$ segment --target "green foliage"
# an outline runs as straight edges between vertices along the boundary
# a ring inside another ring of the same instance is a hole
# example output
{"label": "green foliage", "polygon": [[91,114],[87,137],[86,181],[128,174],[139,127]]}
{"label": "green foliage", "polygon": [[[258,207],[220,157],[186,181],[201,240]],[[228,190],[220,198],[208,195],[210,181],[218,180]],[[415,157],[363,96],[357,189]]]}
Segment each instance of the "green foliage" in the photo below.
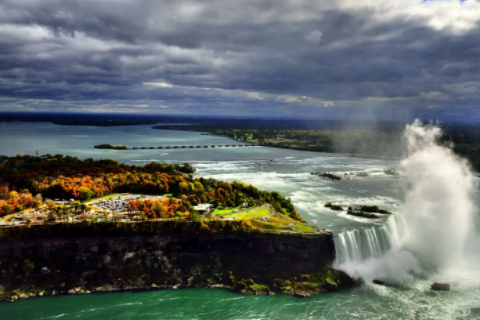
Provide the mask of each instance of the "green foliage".
{"label": "green foliage", "polygon": [[276,230],[288,230],[290,229],[288,226],[279,224],[270,223],[266,223],[259,220],[254,219],[249,221],[253,224],[251,225],[260,229],[271,230],[275,231]]}
{"label": "green foliage", "polygon": [[[297,220],[301,220],[290,199],[283,197],[277,192],[268,192],[259,190],[253,186],[237,181],[230,183],[213,179],[195,178],[189,175],[196,171],[189,163],[171,165],[158,163],[150,163],[143,166],[135,166],[124,164],[120,164],[115,160],[108,159],[100,160],[89,159],[81,160],[74,157],[60,155],[56,155],[7,157],[5,164],[0,166],[0,178],[18,190],[27,188],[32,194],[41,193],[43,197],[52,198],[74,198],[86,201],[95,197],[100,197],[113,193],[131,193],[175,195],[176,197],[187,196],[182,200],[180,212],[193,212],[192,205],[203,203],[210,203],[220,207],[239,206],[246,202],[250,206],[259,206],[269,202],[275,210],[282,211]],[[6,193],[1,197],[9,197]]]}
{"label": "green foliage", "polygon": [[251,289],[255,291],[264,292],[269,290],[269,286],[260,284],[254,284],[249,286],[249,289]]}
{"label": "green foliage", "polygon": [[268,208],[264,208],[251,212],[241,214],[235,217],[235,219],[245,219],[258,218],[266,216],[270,214],[270,212]]}
{"label": "green foliage", "polygon": [[185,234],[189,235],[223,233],[246,233],[255,231],[251,224],[246,221],[228,220],[220,220],[193,222],[182,220],[175,220],[171,221],[152,221],[133,223],[111,222],[86,222],[70,224],[51,224],[13,227],[0,229],[0,241],[6,241],[18,239],[31,239],[73,237],[78,237],[82,236],[87,237],[127,236],[144,235],[150,236],[164,234]]}
{"label": "green foliage", "polygon": [[294,225],[294,228],[299,231],[302,232],[309,233],[313,233],[315,230],[316,229],[310,226],[300,225]]}
{"label": "green foliage", "polygon": [[247,287],[246,283],[242,280],[240,282],[239,280],[236,284],[235,288],[238,290],[243,290],[247,288]]}

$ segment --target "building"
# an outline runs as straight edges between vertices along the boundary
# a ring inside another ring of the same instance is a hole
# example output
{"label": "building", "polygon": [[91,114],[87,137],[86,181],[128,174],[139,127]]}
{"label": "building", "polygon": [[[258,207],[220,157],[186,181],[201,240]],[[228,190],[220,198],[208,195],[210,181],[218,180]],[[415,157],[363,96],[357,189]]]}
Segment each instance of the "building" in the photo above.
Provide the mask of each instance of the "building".
{"label": "building", "polygon": [[208,203],[204,203],[206,204],[200,204],[196,206],[193,207],[198,213],[202,215],[204,214],[211,213],[209,212],[213,211],[213,205]]}

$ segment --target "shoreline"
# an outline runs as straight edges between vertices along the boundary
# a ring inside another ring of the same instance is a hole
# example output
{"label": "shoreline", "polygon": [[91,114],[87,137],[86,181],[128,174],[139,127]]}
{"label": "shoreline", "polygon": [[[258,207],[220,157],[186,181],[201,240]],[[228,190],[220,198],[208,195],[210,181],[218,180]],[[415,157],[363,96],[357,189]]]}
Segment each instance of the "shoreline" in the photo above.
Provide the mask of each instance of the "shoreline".
{"label": "shoreline", "polygon": [[200,289],[213,289],[226,290],[241,295],[265,295],[269,296],[284,295],[291,296],[297,298],[307,298],[317,294],[321,294],[335,292],[343,291],[347,289],[331,290],[327,290],[328,287],[321,290],[300,291],[290,290],[277,291],[273,290],[259,291],[250,289],[240,290],[237,289],[233,286],[222,284],[211,284],[209,285],[153,285],[150,287],[137,287],[121,288],[108,286],[94,288],[96,289],[89,290],[82,288],[72,288],[67,291],[55,291],[49,292],[41,290],[37,292],[29,291],[24,291],[12,294],[10,299],[0,297],[0,303],[15,302],[35,298],[85,295],[96,294],[124,293],[131,292],[147,292],[169,290]]}

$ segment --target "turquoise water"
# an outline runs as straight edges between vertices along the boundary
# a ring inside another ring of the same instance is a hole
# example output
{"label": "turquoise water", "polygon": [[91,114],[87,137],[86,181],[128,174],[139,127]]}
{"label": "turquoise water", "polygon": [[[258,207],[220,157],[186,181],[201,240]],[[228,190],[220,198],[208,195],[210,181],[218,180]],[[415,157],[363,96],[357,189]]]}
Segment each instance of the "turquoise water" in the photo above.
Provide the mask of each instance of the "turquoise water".
{"label": "turquoise water", "polygon": [[[0,154],[13,155],[17,153],[60,153],[86,158],[113,158],[129,164],[141,164],[153,161],[173,163],[189,161],[198,168],[196,175],[228,180],[242,180],[267,190],[276,190],[291,198],[301,215],[309,222],[337,233],[354,228],[364,228],[383,223],[350,216],[325,209],[322,205],[327,201],[344,204],[375,204],[397,213],[403,201],[397,178],[383,174],[383,169],[397,166],[398,162],[355,158],[345,155],[306,152],[262,147],[239,148],[145,150],[134,150],[122,151],[93,149],[94,145],[100,143],[125,144],[130,146],[232,144],[231,140],[220,137],[205,136],[198,133],[161,130],[153,130],[148,126],[110,127],[101,128],[95,127],[58,126],[47,123],[0,123]],[[303,300],[287,296],[249,296],[216,289],[198,289],[119,293],[37,298],[9,304],[0,304],[0,319],[235,319],[469,319],[470,308],[480,307],[480,277],[475,270],[465,271],[453,270],[444,274],[430,273],[405,288],[392,288],[369,284],[362,285],[343,293],[317,295]],[[333,171],[351,178],[336,182],[327,181],[310,175],[310,171]],[[428,289],[431,283],[440,280],[449,280],[454,290],[444,293],[432,292]],[[368,172],[368,178],[359,178],[349,173]]]}

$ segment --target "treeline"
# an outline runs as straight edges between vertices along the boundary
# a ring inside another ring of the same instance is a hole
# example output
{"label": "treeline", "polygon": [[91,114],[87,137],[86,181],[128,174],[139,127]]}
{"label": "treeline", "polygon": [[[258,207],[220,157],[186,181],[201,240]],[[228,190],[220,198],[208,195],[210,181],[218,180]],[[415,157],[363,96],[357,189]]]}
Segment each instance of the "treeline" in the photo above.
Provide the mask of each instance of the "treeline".
{"label": "treeline", "polygon": [[14,191],[10,191],[8,187],[4,186],[0,186],[0,216],[4,215],[8,215],[12,213],[20,212],[27,208],[40,206],[42,203],[42,197],[39,193],[34,198],[28,190],[23,190],[20,192]]}
{"label": "treeline", "polygon": [[124,145],[112,145],[108,143],[103,144],[95,145],[94,148],[101,149],[112,149],[123,150],[127,150],[128,148],[128,146]]}
{"label": "treeline", "polygon": [[267,146],[312,151],[346,153],[363,155],[397,157],[401,155],[403,151],[401,142],[402,136],[401,134],[402,130],[398,127],[386,127],[381,130],[355,129],[331,129],[327,130],[321,129],[273,129],[241,128],[215,127],[207,125],[193,125],[187,126],[171,126],[167,127],[157,126],[152,128],[163,129],[198,131],[207,132],[216,135],[239,139],[242,141],[257,143]]}
{"label": "treeline", "polygon": [[[194,124],[186,126],[155,126],[154,129],[195,131],[206,132],[216,135],[239,139],[246,142],[252,142],[274,147],[323,152],[345,153],[362,156],[398,158],[406,154],[406,150],[403,135],[404,125],[371,125],[370,130],[367,125],[362,128],[349,124],[341,126],[337,123],[326,129],[315,129],[295,128],[294,124],[289,128],[281,128],[256,126],[254,120],[251,125],[243,123],[237,127],[230,127],[220,124],[214,125],[206,124]],[[447,146],[453,146],[452,150],[457,154],[467,159],[475,170],[480,170],[480,126],[468,124],[440,124],[444,134],[439,141]]]}
{"label": "treeline", "polygon": [[95,160],[91,159],[81,160],[75,157],[59,155],[32,156],[26,155],[18,155],[14,157],[4,157],[4,164],[0,165],[0,179],[9,183],[11,190],[25,190],[33,194],[40,193],[43,197],[67,199],[71,198],[87,201],[94,197],[104,196],[113,193],[135,193],[159,195],[169,193],[182,200],[177,212],[191,212],[191,206],[203,203],[210,203],[217,207],[235,207],[246,203],[250,206],[262,205],[268,203],[279,212],[285,212],[290,216],[296,219],[301,220],[290,200],[282,196],[277,192],[260,191],[255,187],[245,183],[237,181],[230,183],[213,179],[195,178],[191,175],[196,170],[189,163],[169,165],[167,164],[151,163],[141,166],[122,164],[115,160]]}
{"label": "treeline", "polygon": [[122,236],[149,235],[176,234],[198,235],[199,234],[259,232],[259,230],[251,225],[248,220],[215,220],[195,222],[191,222],[183,220],[170,220],[165,221],[153,221],[134,223],[104,222],[86,222],[71,224],[51,224],[24,226],[13,228],[4,228],[0,229],[0,241],[37,239],[59,237],[71,237]]}

